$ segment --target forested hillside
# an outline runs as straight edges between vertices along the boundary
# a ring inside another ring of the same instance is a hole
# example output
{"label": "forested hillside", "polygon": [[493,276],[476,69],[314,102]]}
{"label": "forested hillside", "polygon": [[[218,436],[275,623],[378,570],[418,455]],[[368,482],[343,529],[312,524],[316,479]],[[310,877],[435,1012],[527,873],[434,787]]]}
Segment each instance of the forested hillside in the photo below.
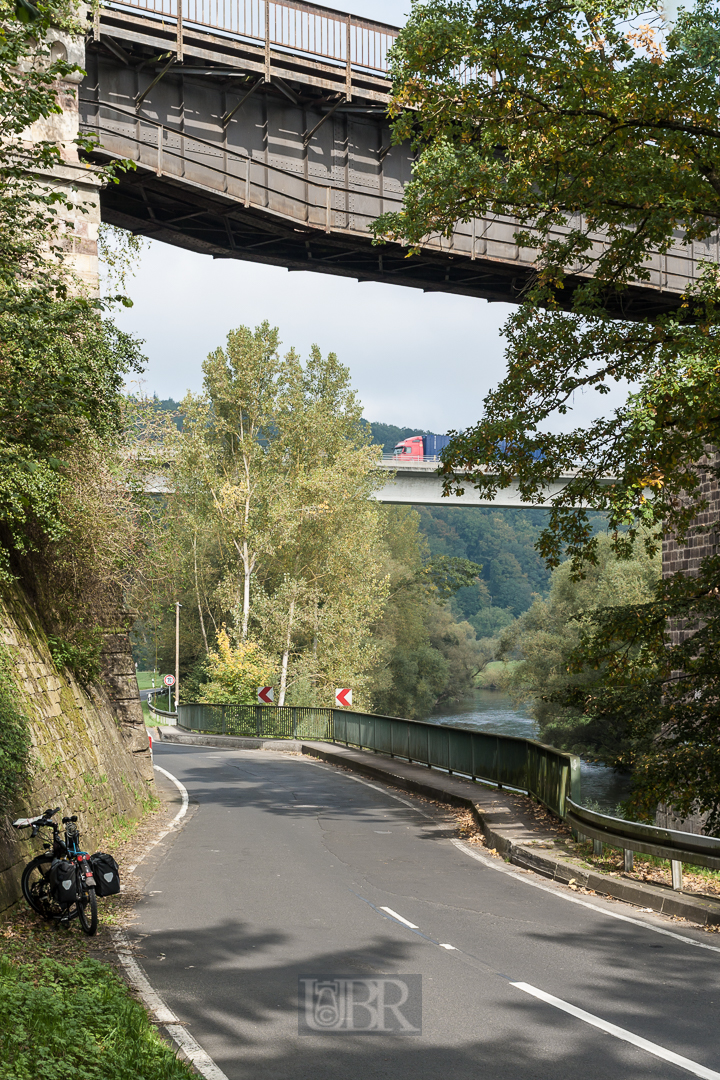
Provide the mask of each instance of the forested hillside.
{"label": "forested hillside", "polygon": [[[478,584],[461,589],[449,603],[455,616],[470,623],[479,638],[494,636],[529,608],[536,596],[546,594],[551,576],[534,547],[538,535],[547,522],[547,512],[539,509],[510,510],[452,505],[452,499],[448,499],[448,507],[418,507],[420,532],[426,539],[430,555],[466,558],[483,566]],[[390,453],[396,443],[412,436],[436,434],[419,428],[403,428],[374,421],[369,423],[373,443],[383,445],[383,453]]]}

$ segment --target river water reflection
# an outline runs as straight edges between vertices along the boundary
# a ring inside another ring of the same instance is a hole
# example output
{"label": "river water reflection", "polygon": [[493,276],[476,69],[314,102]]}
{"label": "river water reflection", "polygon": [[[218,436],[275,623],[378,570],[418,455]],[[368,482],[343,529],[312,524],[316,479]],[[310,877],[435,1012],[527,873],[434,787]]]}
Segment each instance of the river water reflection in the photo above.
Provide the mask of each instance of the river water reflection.
{"label": "river water reflection", "polygon": [[[522,707],[516,707],[508,696],[496,691],[479,689],[466,702],[436,709],[426,722],[527,738],[538,738],[537,724]],[[581,785],[583,802],[594,800],[604,809],[613,811],[618,802],[628,796],[631,782],[627,776],[617,774],[608,767],[581,761]]]}

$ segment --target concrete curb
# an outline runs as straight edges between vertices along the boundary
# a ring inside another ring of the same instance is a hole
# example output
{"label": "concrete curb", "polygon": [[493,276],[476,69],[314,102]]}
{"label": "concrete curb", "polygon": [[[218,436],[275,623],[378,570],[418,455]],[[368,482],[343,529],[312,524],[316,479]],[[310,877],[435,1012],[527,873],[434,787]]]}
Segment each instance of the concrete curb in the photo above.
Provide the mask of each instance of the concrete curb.
{"label": "concrete curb", "polygon": [[198,745],[229,749],[259,749],[301,753],[303,745],[301,741],[215,735],[195,734],[177,731],[175,727],[157,726],[159,741],[184,745]]}
{"label": "concrete curb", "polygon": [[516,841],[508,833],[516,830],[516,825],[508,821],[505,828],[499,827],[483,807],[473,800],[448,791],[443,785],[443,774],[428,776],[424,769],[417,767],[418,779],[410,779],[393,770],[392,760],[385,761],[369,754],[366,761],[355,761],[358,751],[351,756],[309,744],[303,744],[301,752],[333,764],[338,764],[373,778],[383,780],[410,792],[471,810],[489,845],[505,856],[513,864],[564,884],[572,882],[580,887],[667,915],[679,917],[700,925],[720,925],[720,903],[672,891],[668,888],[649,885],[616,875],[604,874],[583,867],[580,861],[544,853],[553,845],[549,843],[528,844]]}

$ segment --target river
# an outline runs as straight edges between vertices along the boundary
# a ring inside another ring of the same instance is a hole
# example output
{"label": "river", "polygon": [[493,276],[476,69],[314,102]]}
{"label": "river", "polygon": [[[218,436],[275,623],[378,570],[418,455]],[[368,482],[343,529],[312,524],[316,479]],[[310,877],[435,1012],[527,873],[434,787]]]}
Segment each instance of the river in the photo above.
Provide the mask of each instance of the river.
{"label": "river", "polygon": [[[537,725],[528,712],[514,705],[508,696],[500,692],[484,689],[477,689],[472,697],[465,702],[436,709],[426,721],[442,725],[449,725],[470,730],[479,730],[528,738],[538,738]],[[618,774],[608,767],[581,760],[581,786],[583,802],[594,801],[605,810],[611,811],[629,794],[630,780],[628,776]]]}

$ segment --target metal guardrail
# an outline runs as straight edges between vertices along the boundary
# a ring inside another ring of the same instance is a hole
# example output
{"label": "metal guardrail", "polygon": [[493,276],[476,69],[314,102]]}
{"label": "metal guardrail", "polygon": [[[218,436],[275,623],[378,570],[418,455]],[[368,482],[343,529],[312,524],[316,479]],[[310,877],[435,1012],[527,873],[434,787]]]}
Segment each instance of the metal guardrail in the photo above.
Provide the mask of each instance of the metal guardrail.
{"label": "metal guardrail", "polygon": [[628,821],[587,809],[568,798],[566,821],[580,837],[587,837],[593,840],[595,854],[602,854],[602,844],[624,849],[624,868],[627,873],[632,870],[634,853],[646,854],[670,860],[672,887],[674,891],[682,891],[682,863],[720,870],[720,838],[701,835]]}
{"label": "metal guardrail", "polygon": [[202,704],[180,704],[177,724],[186,730],[238,736],[289,739],[332,740],[333,722],[333,710],[324,708],[227,704],[220,705]]}
{"label": "metal guardrail", "polygon": [[182,28],[184,24],[205,27],[245,39],[264,43],[268,65],[270,47],[274,46],[335,62],[347,68],[349,86],[351,69],[355,67],[385,74],[388,70],[388,53],[400,31],[397,27],[298,0],[113,0],[107,7],[132,8],[167,18],[177,23],[180,52],[182,47]]}
{"label": "metal guardrail", "polygon": [[258,737],[296,738],[339,742],[405,759],[409,761],[509,787],[531,794],[560,817],[565,817],[566,799],[580,796],[580,758],[533,740],[461,729],[424,722],[344,710],[295,707],[190,704],[179,706],[178,726],[188,730]]}
{"label": "metal guardrail", "polygon": [[150,712],[157,716],[171,721],[171,725],[177,725],[177,713],[159,709],[154,704],[152,699],[161,694],[164,696],[167,694],[167,689],[162,687],[153,690],[151,693],[148,693],[147,701]]}
{"label": "metal guardrail", "polygon": [[569,825],[580,833],[596,841],[635,852],[720,870],[720,838],[695,834],[629,821],[598,813],[581,806],[569,798],[566,820]]}

